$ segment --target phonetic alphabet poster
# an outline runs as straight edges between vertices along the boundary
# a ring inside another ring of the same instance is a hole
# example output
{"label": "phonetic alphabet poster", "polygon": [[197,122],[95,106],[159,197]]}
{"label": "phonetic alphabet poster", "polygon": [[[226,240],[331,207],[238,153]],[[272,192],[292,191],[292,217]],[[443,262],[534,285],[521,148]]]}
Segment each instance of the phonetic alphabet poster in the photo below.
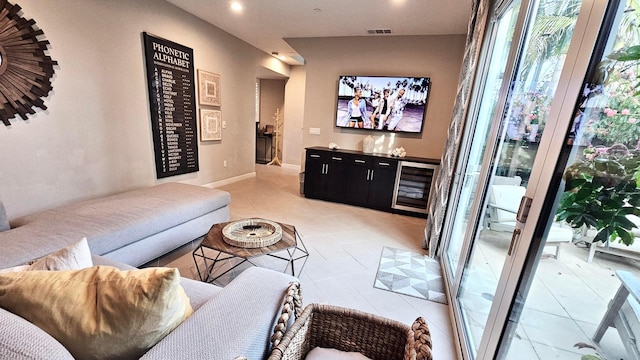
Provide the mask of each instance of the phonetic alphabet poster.
{"label": "phonetic alphabet poster", "polygon": [[155,37],[144,32],[143,36],[144,40],[147,77],[157,178],[162,178],[199,171],[198,159],[196,107],[195,100],[195,87],[192,49],[164,39]]}

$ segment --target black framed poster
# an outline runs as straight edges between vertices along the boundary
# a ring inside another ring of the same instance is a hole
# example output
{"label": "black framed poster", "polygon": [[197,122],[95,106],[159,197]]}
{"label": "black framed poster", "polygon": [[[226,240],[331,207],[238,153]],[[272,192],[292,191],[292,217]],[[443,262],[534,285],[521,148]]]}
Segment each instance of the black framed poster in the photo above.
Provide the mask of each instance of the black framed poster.
{"label": "black framed poster", "polygon": [[197,124],[196,118],[195,87],[192,49],[164,39],[158,38],[143,32],[149,98],[157,178],[161,178],[198,171]]}

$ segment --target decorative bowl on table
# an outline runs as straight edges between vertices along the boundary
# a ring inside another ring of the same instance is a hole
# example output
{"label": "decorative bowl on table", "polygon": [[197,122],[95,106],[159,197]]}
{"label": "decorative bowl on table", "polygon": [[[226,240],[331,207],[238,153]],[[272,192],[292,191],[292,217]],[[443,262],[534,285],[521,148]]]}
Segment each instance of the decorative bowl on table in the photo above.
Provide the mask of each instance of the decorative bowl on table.
{"label": "decorative bowl on table", "polygon": [[238,247],[249,248],[258,248],[273,245],[282,239],[282,229],[280,225],[272,221],[256,218],[248,219],[235,221],[228,224],[222,229],[222,238],[227,244]]}

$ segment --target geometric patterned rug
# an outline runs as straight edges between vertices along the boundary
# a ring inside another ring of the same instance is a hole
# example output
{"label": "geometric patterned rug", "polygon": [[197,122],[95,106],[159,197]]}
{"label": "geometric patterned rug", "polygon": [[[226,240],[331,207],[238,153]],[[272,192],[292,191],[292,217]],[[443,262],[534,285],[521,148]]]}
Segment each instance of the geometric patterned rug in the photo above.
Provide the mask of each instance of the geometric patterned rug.
{"label": "geometric patterned rug", "polygon": [[424,299],[440,303],[447,304],[443,280],[439,262],[422,254],[415,253],[410,251],[387,247],[383,247],[374,287],[377,288]]}

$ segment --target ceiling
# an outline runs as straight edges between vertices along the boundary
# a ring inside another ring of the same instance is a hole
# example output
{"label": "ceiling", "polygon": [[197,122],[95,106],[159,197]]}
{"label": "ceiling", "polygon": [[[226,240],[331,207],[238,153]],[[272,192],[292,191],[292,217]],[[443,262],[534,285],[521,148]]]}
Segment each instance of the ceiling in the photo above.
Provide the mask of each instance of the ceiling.
{"label": "ceiling", "polygon": [[[277,52],[279,56],[285,56],[281,60],[290,65],[303,65],[305,60],[283,39],[291,38],[361,36],[428,35],[465,34],[471,8],[471,0],[282,0],[166,0],[252,45],[270,54]],[[391,29],[391,34],[369,35],[368,30]],[[239,2],[243,8],[240,12],[231,10],[232,2]]]}

